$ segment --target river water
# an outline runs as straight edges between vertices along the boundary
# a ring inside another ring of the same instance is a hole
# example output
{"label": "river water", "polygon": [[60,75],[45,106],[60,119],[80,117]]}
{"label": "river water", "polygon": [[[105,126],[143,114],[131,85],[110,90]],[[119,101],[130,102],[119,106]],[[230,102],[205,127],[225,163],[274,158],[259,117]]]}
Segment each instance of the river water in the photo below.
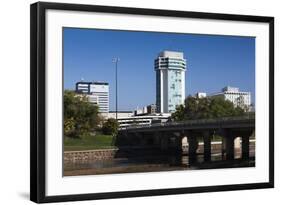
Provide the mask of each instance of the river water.
{"label": "river water", "polygon": [[225,157],[221,154],[220,150],[213,151],[211,155],[211,161],[205,163],[203,153],[197,153],[196,156],[192,156],[192,158],[186,155],[154,155],[138,157],[128,158],[125,157],[121,158],[116,158],[108,160],[101,160],[81,162],[70,163],[64,164],[64,175],[67,176],[81,175],[104,174],[122,173],[143,172],[160,171],[183,170],[210,169],[221,168],[247,167],[251,167],[255,166],[255,146],[250,146],[250,156],[249,160],[241,160],[241,150],[235,150],[235,159],[230,161],[225,159]]}

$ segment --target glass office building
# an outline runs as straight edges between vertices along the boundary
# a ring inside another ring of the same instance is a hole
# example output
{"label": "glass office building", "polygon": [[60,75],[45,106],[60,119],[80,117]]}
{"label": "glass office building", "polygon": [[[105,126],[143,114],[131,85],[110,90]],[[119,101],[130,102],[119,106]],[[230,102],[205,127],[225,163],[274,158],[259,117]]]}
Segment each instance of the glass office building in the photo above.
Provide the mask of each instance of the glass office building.
{"label": "glass office building", "polygon": [[156,73],[156,104],[158,113],[171,113],[176,110],[176,106],[184,103],[185,97],[185,79],[186,63],[186,59],[184,59],[184,55],[182,52],[168,51],[162,51],[155,60],[154,64]]}

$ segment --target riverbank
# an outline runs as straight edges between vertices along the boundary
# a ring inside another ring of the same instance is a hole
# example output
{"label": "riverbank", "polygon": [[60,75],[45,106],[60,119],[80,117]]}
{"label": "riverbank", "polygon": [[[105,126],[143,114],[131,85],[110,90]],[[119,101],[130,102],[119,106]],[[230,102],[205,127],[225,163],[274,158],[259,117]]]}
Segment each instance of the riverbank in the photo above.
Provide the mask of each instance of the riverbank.
{"label": "riverbank", "polygon": [[68,170],[64,170],[64,176],[68,176],[87,175],[108,174],[113,174],[130,173],[147,172],[166,171],[185,170],[188,168],[186,167],[172,167],[168,165],[152,164],[148,164],[150,165],[135,165],[129,166],[123,167],[125,166],[116,167],[104,168],[94,169],[90,169]]}
{"label": "riverbank", "polygon": [[99,133],[94,134],[96,135],[91,135],[89,134],[85,135],[80,138],[73,138],[65,137],[64,140],[64,151],[81,151],[88,150],[107,149],[112,149],[116,148],[114,145],[114,137],[111,135],[106,135]]}

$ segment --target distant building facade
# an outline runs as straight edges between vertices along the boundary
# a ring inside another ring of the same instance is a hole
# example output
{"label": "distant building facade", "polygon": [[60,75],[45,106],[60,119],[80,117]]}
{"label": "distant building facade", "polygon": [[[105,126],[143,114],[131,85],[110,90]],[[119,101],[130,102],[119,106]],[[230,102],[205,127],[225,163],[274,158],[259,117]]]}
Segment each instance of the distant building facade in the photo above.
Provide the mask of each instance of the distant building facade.
{"label": "distant building facade", "polygon": [[[128,118],[132,117],[135,114],[131,111],[118,111],[117,114],[117,119]],[[116,112],[114,111],[110,111],[107,113],[101,113],[101,116],[106,120],[110,118],[112,118],[116,119]]]}
{"label": "distant building facade", "polygon": [[147,108],[147,113],[150,114],[155,114],[157,112],[157,108],[156,104],[150,104],[152,105],[148,105]]}
{"label": "distant building facade", "polygon": [[175,111],[177,106],[184,103],[185,97],[185,82],[186,60],[182,52],[168,51],[162,51],[154,61],[154,65],[156,73],[156,101],[157,113],[171,113]]}
{"label": "distant building facade", "polygon": [[199,92],[195,94],[195,97],[199,98],[203,98],[207,97],[207,93],[201,92]]}
{"label": "distant building facade", "polygon": [[135,116],[140,115],[146,115],[155,114],[156,112],[156,106],[155,104],[151,104],[149,105],[148,105],[142,108],[138,109],[135,110],[134,113]]}
{"label": "distant building facade", "polygon": [[171,113],[165,113],[159,114],[159,113],[157,114],[149,115],[133,116],[126,118],[122,118],[118,119],[119,127],[120,129],[133,126],[139,126],[150,125],[154,124],[163,123],[167,122],[170,118],[171,117]]}
{"label": "distant building facade", "polygon": [[[153,114],[137,115],[135,115],[135,112],[129,111],[118,111],[117,115],[118,117],[119,128],[122,129],[127,127],[134,126],[151,125],[151,124],[167,122],[170,118],[171,117],[171,113],[165,113],[161,114],[157,113]],[[116,118],[116,112],[114,111],[110,111],[107,113],[101,113],[101,116],[106,120],[110,118]]]}
{"label": "distant building facade", "polygon": [[77,82],[76,85],[76,93],[83,94],[84,94],[88,97],[89,101],[90,102],[97,105],[99,108],[99,112],[104,113],[108,113],[109,111],[109,84],[106,82]]}
{"label": "distant building facade", "polygon": [[240,88],[227,86],[223,88],[221,92],[210,95],[210,97],[221,97],[225,100],[227,100],[233,103],[236,108],[238,106],[244,109],[250,110],[254,109],[251,106],[251,93],[249,92],[245,92],[239,91],[239,89]]}

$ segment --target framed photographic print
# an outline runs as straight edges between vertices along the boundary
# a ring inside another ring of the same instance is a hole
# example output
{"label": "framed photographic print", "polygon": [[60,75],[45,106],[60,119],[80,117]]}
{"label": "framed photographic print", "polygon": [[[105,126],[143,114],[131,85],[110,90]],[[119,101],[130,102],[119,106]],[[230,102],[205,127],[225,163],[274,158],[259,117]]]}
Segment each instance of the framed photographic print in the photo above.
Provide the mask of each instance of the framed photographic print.
{"label": "framed photographic print", "polygon": [[274,186],[274,18],[270,17],[149,9],[39,2],[31,5],[31,167],[31,200],[38,203],[49,202],[116,198],[249,189],[270,188]]}

